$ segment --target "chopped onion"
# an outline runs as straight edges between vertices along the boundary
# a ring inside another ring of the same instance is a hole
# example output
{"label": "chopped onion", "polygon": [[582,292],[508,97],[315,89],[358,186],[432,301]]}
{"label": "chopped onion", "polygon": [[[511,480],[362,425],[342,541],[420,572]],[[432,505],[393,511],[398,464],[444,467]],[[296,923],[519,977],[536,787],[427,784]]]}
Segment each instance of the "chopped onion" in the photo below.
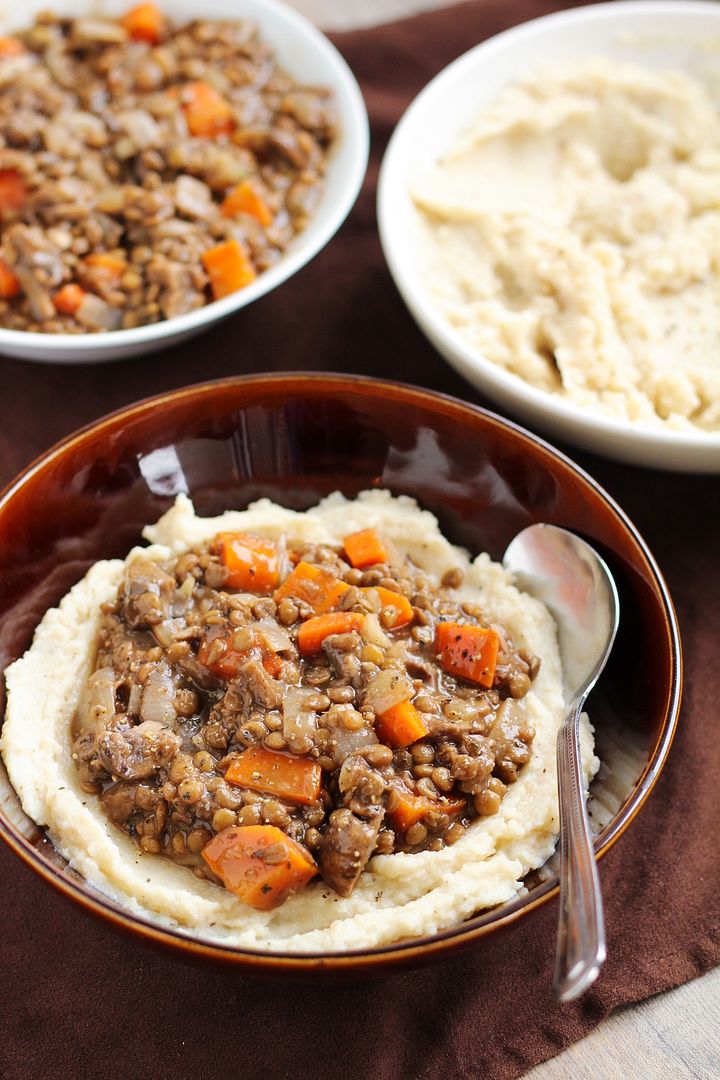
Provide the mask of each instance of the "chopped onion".
{"label": "chopped onion", "polygon": [[373,588],[368,588],[365,594],[366,605],[370,607],[371,611],[377,615],[382,610],[382,604],[379,593]]}
{"label": "chopped onion", "polygon": [[280,581],[284,581],[293,568],[293,564],[290,563],[287,547],[287,536],[284,532],[279,534],[275,540],[275,544],[277,559],[278,576]]}
{"label": "chopped onion", "polygon": [[182,618],[174,617],[165,619],[161,622],[151,627],[151,632],[157,641],[162,647],[167,649],[171,645],[180,637],[190,629]]}
{"label": "chopped onion", "polygon": [[[161,140],[160,128],[151,114],[146,109],[129,109],[116,114],[116,118],[137,149],[142,150],[158,145]],[[187,176],[179,179],[192,179]]]}
{"label": "chopped onion", "polygon": [[175,202],[179,211],[188,217],[203,220],[210,218],[216,210],[210,189],[205,183],[192,176],[181,174],[175,182]]}
{"label": "chopped onion", "polygon": [[172,620],[165,620],[152,627],[152,633],[159,645],[166,649],[172,644],[175,639],[175,632],[178,624],[174,624]]}
{"label": "chopped onion", "polygon": [[311,738],[317,727],[317,713],[311,709],[305,708],[305,702],[317,692],[310,688],[290,687],[285,691],[282,704],[283,718],[282,732],[285,739],[307,737]]}
{"label": "chopped onion", "polygon": [[142,693],[140,714],[143,721],[149,721],[167,725],[171,724],[175,719],[177,714],[174,706],[175,688],[168,665],[163,663],[153,670],[146,682]]}
{"label": "chopped onion", "polygon": [[136,683],[133,683],[130,692],[128,701],[127,712],[129,716],[140,716],[142,689],[140,685]]}
{"label": "chopped onion", "polygon": [[77,19],[72,27],[72,35],[75,43],[90,44],[100,43],[105,44],[122,44],[128,40],[128,31],[117,21],[108,19],[88,17]]}
{"label": "chopped onion", "polygon": [[[64,39],[55,39],[48,45],[43,54],[43,61],[49,70],[54,80],[67,90],[73,85],[76,77],[74,67],[70,62],[64,47]],[[67,153],[68,146],[67,138],[64,145]],[[59,43],[63,40],[63,45]],[[57,129],[60,130],[60,124]]]}
{"label": "chopped onion", "polygon": [[365,616],[361,629],[361,635],[366,643],[375,645],[382,648],[389,648],[391,645],[391,640],[385,633],[380,624],[377,614],[372,613]]}
{"label": "chopped onion", "polygon": [[374,710],[376,714],[380,714],[403,701],[410,699],[414,693],[414,688],[412,682],[396,668],[392,667],[381,670],[371,678],[367,686],[364,701],[365,706]]}
{"label": "chopped onion", "polygon": [[177,591],[185,600],[189,600],[194,590],[196,582],[192,574],[187,574],[182,583]]}
{"label": "chopped onion", "polygon": [[93,293],[87,293],[79,305],[76,316],[77,321],[90,328],[104,330],[114,330],[119,327],[122,317],[122,311],[112,306]]}
{"label": "chopped onion", "polygon": [[115,674],[111,667],[97,669],[87,680],[80,697],[77,713],[80,728],[85,731],[101,731],[115,714]]}
{"label": "chopped onion", "polygon": [[247,593],[235,593],[233,599],[236,604],[244,606],[251,610],[258,599],[257,594]]}
{"label": "chopped onion", "polygon": [[189,221],[173,218],[166,221],[160,222],[155,228],[155,236],[158,238],[174,237],[187,237],[191,234],[195,235],[197,230],[197,223],[193,221]]}
{"label": "chopped onion", "polygon": [[332,731],[332,755],[336,765],[340,766],[348,756],[370,745],[376,745],[378,741],[377,735],[371,728],[364,728],[354,731],[350,731],[339,726]]}
{"label": "chopped onion", "polygon": [[263,639],[269,649],[276,652],[280,652],[292,649],[292,640],[288,632],[274,620],[265,618],[259,620],[257,624],[257,632],[259,637]]}

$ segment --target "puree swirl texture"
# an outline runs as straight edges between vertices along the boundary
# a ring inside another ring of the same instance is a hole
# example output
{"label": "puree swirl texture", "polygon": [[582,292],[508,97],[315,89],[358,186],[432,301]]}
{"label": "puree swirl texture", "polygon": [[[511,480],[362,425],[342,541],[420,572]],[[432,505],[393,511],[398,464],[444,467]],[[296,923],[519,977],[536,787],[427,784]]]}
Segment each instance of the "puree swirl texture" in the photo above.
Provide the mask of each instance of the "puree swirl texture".
{"label": "puree swirl texture", "polygon": [[602,57],[584,57],[546,67],[506,90],[479,112],[475,123],[433,168],[413,181],[413,196],[420,210],[422,271],[433,300],[466,344],[500,367],[582,409],[638,424],[700,433],[720,431],[720,287],[718,186],[720,182],[720,112],[713,83],[672,71],[656,71]]}

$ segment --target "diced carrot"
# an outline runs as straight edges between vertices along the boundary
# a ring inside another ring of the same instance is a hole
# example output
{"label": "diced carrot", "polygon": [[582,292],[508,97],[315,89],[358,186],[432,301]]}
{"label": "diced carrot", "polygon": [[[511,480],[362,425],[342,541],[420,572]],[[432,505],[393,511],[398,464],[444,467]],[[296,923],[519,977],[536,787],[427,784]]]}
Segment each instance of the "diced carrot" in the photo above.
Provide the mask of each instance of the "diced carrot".
{"label": "diced carrot", "polygon": [[98,271],[109,281],[113,282],[119,280],[127,268],[127,263],[125,259],[120,256],[107,252],[95,252],[86,256],[83,261],[85,265]]}
{"label": "diced carrot", "polygon": [[0,259],[0,298],[6,299],[10,299],[20,294],[22,290],[21,285],[16,275],[4,260]]}
{"label": "diced carrot", "polygon": [[279,559],[277,549],[272,542],[260,536],[249,533],[221,533],[217,538],[222,561],[229,572],[226,583],[230,588],[241,591],[266,594],[271,593],[278,583],[279,573]]}
{"label": "diced carrot", "polygon": [[417,795],[405,789],[393,788],[388,803],[388,815],[395,829],[402,834],[430,813],[442,813],[452,817],[466,808],[466,799],[458,798],[434,799]]}
{"label": "diced carrot", "polygon": [[369,528],[349,535],[344,541],[345,552],[353,568],[364,569],[376,564],[386,562],[388,558],[388,551],[375,529]]}
{"label": "diced carrot", "polygon": [[237,675],[240,664],[247,658],[247,654],[233,649],[226,638],[221,638],[225,648],[221,655],[211,660],[211,650],[218,639],[213,639],[212,643],[205,638],[201,643],[197,655],[198,662],[219,678],[230,680]]}
{"label": "diced carrot", "polygon": [[27,187],[23,176],[18,170],[11,168],[0,170],[0,214],[9,211],[17,211],[24,205],[27,195]]}
{"label": "diced carrot", "polygon": [[238,184],[225,198],[221,204],[221,212],[224,216],[233,217],[240,213],[244,213],[253,217],[264,227],[272,224],[273,216],[269,208],[255,187],[248,179]]}
{"label": "diced carrot", "polygon": [[202,263],[210,279],[210,283],[214,298],[219,299],[249,285],[257,276],[248,254],[236,239],[232,239],[207,250],[202,256]]}
{"label": "diced carrot", "polygon": [[320,764],[312,759],[269,750],[259,746],[253,746],[243,752],[232,761],[225,774],[225,780],[232,784],[275,795],[295,803],[308,805],[317,803],[320,796],[322,772]]}
{"label": "diced carrot", "polygon": [[263,656],[262,662],[265,669],[272,677],[277,678],[282,671],[282,661],[278,653],[266,652]]}
{"label": "diced carrot", "polygon": [[0,59],[13,57],[21,55],[27,51],[23,43],[17,38],[10,36],[0,37]]}
{"label": "diced carrot", "polygon": [[273,595],[276,602],[286,597],[303,600],[311,606],[316,613],[322,613],[336,608],[342,596],[349,586],[329,573],[314,565],[301,560]]}
{"label": "diced carrot", "polygon": [[472,625],[464,625],[452,622],[441,622],[436,627],[435,648],[444,670],[450,674],[461,677],[487,688],[491,687],[493,682],[499,645],[498,634],[493,630]]}
{"label": "diced carrot", "polygon": [[301,624],[298,630],[297,642],[301,656],[308,657],[316,655],[321,651],[325,638],[331,635],[347,633],[360,628],[364,620],[364,616],[357,612],[331,612],[312,617]]}
{"label": "diced carrot", "polygon": [[226,888],[250,906],[260,910],[269,910],[278,906],[315,876],[318,870],[308,851],[274,825],[252,825],[248,826],[230,826],[219,833],[202,849],[202,856],[210,868],[223,882]]}
{"label": "diced carrot", "polygon": [[[396,612],[394,619],[386,628],[395,629],[404,626],[411,622],[413,618],[413,611],[412,606],[408,599],[401,594],[380,586],[371,587],[378,594],[383,609],[394,608]],[[363,592],[370,593],[371,588],[363,588]]]}
{"label": "diced carrot", "polygon": [[379,741],[393,748],[405,748],[428,734],[428,729],[422,715],[409,700],[400,702],[377,716],[375,724],[375,731]]}
{"label": "diced carrot", "polygon": [[81,286],[75,283],[70,283],[63,286],[53,297],[53,303],[57,312],[69,315],[75,315],[87,293]]}
{"label": "diced carrot", "polygon": [[153,3],[146,2],[139,4],[128,11],[120,20],[121,24],[128,32],[132,39],[146,42],[150,44],[156,44],[165,36],[166,22],[164,15]]}
{"label": "diced carrot", "polygon": [[192,135],[211,138],[230,133],[235,126],[231,109],[227,101],[210,84],[200,81],[188,83],[183,87],[181,95],[188,129]]}
{"label": "diced carrot", "polygon": [[[232,646],[230,638],[222,637],[222,641],[226,648],[215,660],[210,660],[212,646],[217,638],[212,641],[203,640],[197,654],[198,662],[219,678],[226,680],[230,680],[236,677],[243,662],[248,659],[249,651],[236,651]],[[263,668],[275,679],[282,672],[282,661],[278,654],[265,648],[258,642],[256,646],[261,651]]]}

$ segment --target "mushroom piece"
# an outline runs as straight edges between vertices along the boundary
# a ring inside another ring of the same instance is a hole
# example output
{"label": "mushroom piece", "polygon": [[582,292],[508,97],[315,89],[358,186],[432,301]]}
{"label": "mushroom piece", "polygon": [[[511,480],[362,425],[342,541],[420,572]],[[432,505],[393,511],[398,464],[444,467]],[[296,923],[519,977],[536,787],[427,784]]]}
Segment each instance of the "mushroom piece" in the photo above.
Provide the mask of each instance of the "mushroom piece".
{"label": "mushroom piece", "polygon": [[341,896],[346,897],[351,894],[375,847],[384,815],[384,809],[378,807],[370,818],[361,819],[348,809],[340,808],[331,814],[317,852],[317,860],[323,877],[327,884]]}

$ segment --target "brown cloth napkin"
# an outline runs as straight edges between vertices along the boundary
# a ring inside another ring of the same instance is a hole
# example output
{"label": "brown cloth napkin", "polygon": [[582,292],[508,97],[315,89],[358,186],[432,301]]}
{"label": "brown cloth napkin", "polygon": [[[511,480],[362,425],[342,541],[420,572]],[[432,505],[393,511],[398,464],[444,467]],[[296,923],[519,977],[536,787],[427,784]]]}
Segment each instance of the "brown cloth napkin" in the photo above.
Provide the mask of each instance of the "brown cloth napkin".
{"label": "brown cloth napkin", "polygon": [[[5,1080],[112,1078],[154,1080],[216,1077],[255,1080],[314,1077],[478,1080],[515,1077],[584,1035],[613,1009],[691,979],[720,961],[720,746],[715,678],[720,648],[720,518],[716,480],[645,471],[571,452],[619,501],[649,542],[667,579],[679,613],[687,664],[683,711],[676,742],[658,786],[632,826],[599,866],[607,907],[609,957],[602,978],[580,1004],[558,1006],[550,993],[556,906],[546,907],[524,924],[457,959],[376,982],[307,986],[253,983],[232,972],[189,967],[172,956],[151,951],[90,920],[40,881],[5,847],[0,852],[0,1076]],[[378,164],[387,138],[407,103],[438,70],[474,44],[512,24],[554,9],[542,0],[482,0],[384,27],[341,35],[335,39],[362,83],[373,125],[373,155],[364,191],[350,219],[324,252],[288,283],[203,337],[156,357],[96,366],[46,366],[0,358],[0,484],[71,429],[134,399],[180,385],[233,373],[289,369],[346,370],[410,381],[484,403],[428,346],[405,311],[384,265],[376,233],[374,198]],[[644,663],[642,641],[637,641],[637,663]]]}

